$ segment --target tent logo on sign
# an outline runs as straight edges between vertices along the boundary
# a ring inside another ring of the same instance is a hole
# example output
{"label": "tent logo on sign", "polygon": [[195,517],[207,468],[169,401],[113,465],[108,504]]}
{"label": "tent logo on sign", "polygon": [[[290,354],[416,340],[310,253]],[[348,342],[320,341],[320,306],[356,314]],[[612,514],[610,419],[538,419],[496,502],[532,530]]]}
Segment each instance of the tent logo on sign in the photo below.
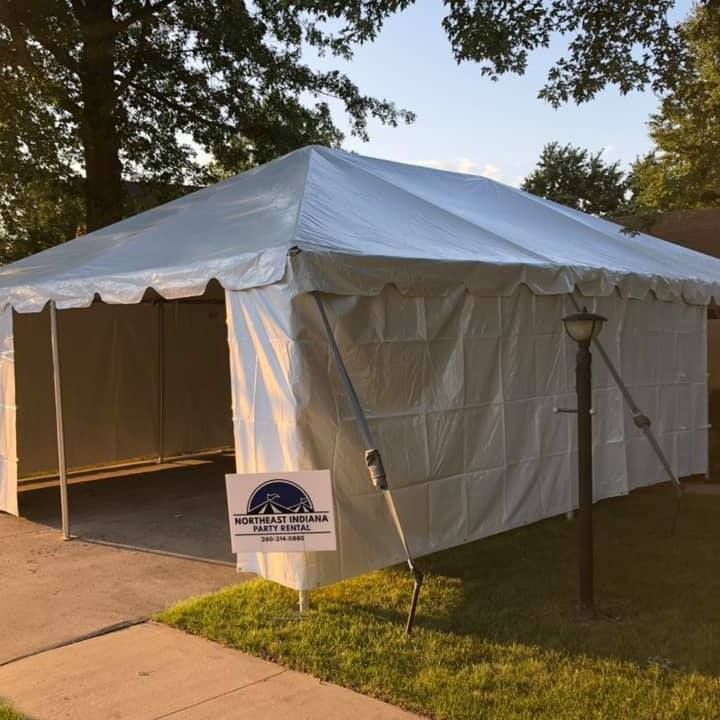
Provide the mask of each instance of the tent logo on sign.
{"label": "tent logo on sign", "polygon": [[270,514],[277,515],[301,513],[313,513],[314,509],[312,501],[306,491],[298,485],[290,481],[282,479],[274,479],[259,486],[249,498],[247,510],[247,515],[263,515]]}
{"label": "tent logo on sign", "polygon": [[336,549],[332,486],[329,471],[305,471],[288,473],[283,476],[267,473],[227,476],[228,505],[232,546],[234,552],[274,552],[332,550]]}

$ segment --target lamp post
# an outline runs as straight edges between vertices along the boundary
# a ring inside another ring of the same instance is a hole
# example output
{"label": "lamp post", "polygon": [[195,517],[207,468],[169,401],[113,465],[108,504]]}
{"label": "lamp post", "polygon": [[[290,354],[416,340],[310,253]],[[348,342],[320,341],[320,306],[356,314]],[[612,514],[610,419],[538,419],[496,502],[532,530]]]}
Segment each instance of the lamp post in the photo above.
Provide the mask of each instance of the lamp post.
{"label": "lamp post", "polygon": [[582,615],[590,617],[594,615],[593,521],[592,432],[592,385],[590,344],[593,338],[597,336],[607,318],[584,309],[580,312],[574,313],[562,319],[566,332],[578,345],[576,360],[576,380],[578,431],[578,489],[579,511],[578,517],[579,563],[579,610]]}

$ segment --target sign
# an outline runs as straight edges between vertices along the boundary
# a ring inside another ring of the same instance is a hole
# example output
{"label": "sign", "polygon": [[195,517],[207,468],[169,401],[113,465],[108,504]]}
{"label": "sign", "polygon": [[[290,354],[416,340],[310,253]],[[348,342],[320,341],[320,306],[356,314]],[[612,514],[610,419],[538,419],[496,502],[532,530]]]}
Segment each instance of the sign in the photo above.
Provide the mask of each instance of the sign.
{"label": "sign", "polygon": [[330,470],[276,473],[226,474],[226,483],[232,551],[236,553],[253,552],[295,552],[336,550],[335,516]]}

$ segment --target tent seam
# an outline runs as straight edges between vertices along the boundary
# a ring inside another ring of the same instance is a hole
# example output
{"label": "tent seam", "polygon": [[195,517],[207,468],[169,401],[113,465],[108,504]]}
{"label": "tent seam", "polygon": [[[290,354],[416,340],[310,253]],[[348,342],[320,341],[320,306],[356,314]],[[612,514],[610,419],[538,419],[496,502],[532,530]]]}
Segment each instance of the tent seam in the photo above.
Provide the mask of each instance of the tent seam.
{"label": "tent seam", "polygon": [[312,147],[308,149],[307,158],[307,164],[300,197],[296,214],[292,236],[293,242],[297,242],[298,228],[301,222],[304,204],[310,175],[312,160],[315,151]]}

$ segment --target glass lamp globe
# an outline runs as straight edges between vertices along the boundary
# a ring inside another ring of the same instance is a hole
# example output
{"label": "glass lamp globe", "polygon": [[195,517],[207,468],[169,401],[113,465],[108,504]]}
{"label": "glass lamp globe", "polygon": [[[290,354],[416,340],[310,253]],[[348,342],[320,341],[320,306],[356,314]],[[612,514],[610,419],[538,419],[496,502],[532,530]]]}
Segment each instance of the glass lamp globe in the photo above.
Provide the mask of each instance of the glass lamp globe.
{"label": "glass lamp globe", "polygon": [[589,312],[584,306],[582,311],[566,316],[563,320],[565,329],[568,334],[573,340],[582,345],[588,345],[600,332],[604,323],[608,319],[598,314]]}

